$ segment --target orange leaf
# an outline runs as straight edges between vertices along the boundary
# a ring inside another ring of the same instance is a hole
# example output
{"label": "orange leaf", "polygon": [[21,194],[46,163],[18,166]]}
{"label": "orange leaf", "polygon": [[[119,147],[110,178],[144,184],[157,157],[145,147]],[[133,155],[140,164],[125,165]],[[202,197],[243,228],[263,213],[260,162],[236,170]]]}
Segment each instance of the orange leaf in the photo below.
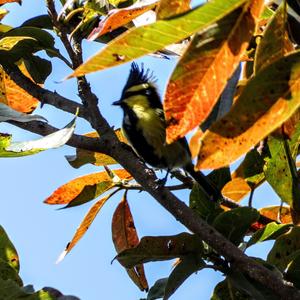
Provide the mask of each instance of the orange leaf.
{"label": "orange leaf", "polygon": [[210,129],[206,131],[201,140],[202,144],[198,156],[197,169],[210,169],[218,168],[229,165],[236,160],[281,125],[300,107],[300,50],[282,58],[263,69],[254,77],[250,79],[235,104],[225,116],[213,124]]}
{"label": "orange leaf", "polygon": [[0,0],[0,5],[2,5],[8,3],[16,2],[20,4],[22,3],[22,0]]}
{"label": "orange leaf", "polygon": [[89,228],[92,223],[100,210],[106,202],[111,196],[112,195],[108,195],[97,201],[90,209],[84,218],[77,230],[71,241],[67,244],[66,248],[62,254],[60,256],[57,262],[57,263],[61,261],[65,256],[65,255],[69,253],[72,249],[83,236]]}
{"label": "orange leaf", "polygon": [[280,206],[268,206],[270,207],[266,207],[259,209],[259,213],[264,216],[274,220],[278,220],[278,219],[282,222],[280,223],[286,224],[293,223],[291,213],[290,207],[284,206],[281,209],[281,213],[279,217]]}
{"label": "orange leaf", "polygon": [[108,16],[99,23],[98,27],[93,30],[89,36],[87,40],[94,40],[100,36],[112,31],[128,23],[132,20],[146,12],[154,8],[158,1],[153,2],[155,3],[144,5],[134,5],[121,9],[114,9],[110,11]]}
{"label": "orange leaf", "polygon": [[[112,237],[117,253],[119,253],[123,250],[135,247],[139,243],[139,239],[135,227],[132,215],[125,195],[123,199],[119,204],[114,213],[112,221]],[[148,289],[148,284],[145,276],[143,264],[139,264],[133,268],[127,269],[128,274],[133,281],[142,291]]]}
{"label": "orange leaf", "polygon": [[234,178],[234,179],[230,181],[223,187],[222,191],[221,191],[223,196],[237,202],[241,201],[250,191],[251,193],[251,189],[250,187],[244,179],[240,178]]}
{"label": "orange leaf", "polygon": [[[30,113],[34,111],[38,105],[39,101],[33,97],[20,87],[6,74],[2,68],[0,68],[0,82],[1,80],[0,87],[0,102],[1,102],[20,112],[26,113]],[[30,78],[30,77],[23,63],[19,67],[23,74]]]}
{"label": "orange leaf", "polygon": [[226,85],[228,80],[236,69],[247,47],[255,29],[256,21],[262,9],[264,1],[260,0],[249,1],[241,8],[234,11],[206,31],[195,36],[185,54],[180,61],[172,75],[167,88],[164,104],[165,113],[168,126],[167,129],[167,142],[170,143],[175,140],[186,135],[188,132],[203,122],[208,116],[218,99]]}
{"label": "orange leaf", "polygon": [[192,158],[195,158],[199,152],[201,145],[201,138],[203,135],[204,134],[202,130],[199,128],[196,132],[192,137],[190,141],[189,146]]}
{"label": "orange leaf", "polygon": [[164,19],[172,17],[178,14],[183,13],[189,10],[190,10],[190,0],[179,0],[173,1],[165,0],[161,0],[159,3],[159,5],[157,11],[157,19]]}
{"label": "orange leaf", "polygon": [[[49,204],[67,204],[71,202],[75,198],[83,191],[85,187],[95,185],[102,182],[107,182],[111,189],[114,185],[112,180],[105,170],[101,172],[90,174],[76,178],[58,188],[58,189],[43,202]],[[119,170],[114,170],[115,174],[122,179],[129,179],[133,177],[127,172],[123,169]]]}

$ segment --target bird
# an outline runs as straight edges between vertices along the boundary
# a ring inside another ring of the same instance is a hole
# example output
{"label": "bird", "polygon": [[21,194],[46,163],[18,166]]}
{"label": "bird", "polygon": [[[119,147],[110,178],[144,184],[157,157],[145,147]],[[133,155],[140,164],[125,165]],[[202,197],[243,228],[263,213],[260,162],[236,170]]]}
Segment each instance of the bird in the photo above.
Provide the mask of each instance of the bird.
{"label": "bird", "polygon": [[154,168],[167,170],[166,178],[161,182],[165,183],[169,172],[174,169],[181,168],[191,175],[200,185],[209,198],[218,201],[221,196],[220,192],[201,171],[195,171],[187,141],[185,137],[179,139],[169,144],[166,143],[166,122],[162,102],[156,84],[156,79],[150,69],[145,70],[143,66],[139,67],[134,61],[131,66],[127,81],[122,91],[120,100],[111,103],[116,106],[120,106],[123,111],[122,132],[137,155]]}

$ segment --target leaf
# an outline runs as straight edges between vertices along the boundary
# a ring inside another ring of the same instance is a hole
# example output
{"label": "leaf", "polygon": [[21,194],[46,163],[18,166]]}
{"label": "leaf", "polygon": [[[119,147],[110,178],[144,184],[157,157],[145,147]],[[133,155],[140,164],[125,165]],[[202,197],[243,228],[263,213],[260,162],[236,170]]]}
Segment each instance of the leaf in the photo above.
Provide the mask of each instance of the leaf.
{"label": "leaf", "polygon": [[58,263],[63,260],[66,255],[70,252],[87,231],[97,215],[103,206],[111,196],[111,194],[109,195],[104,197],[99,200],[91,207],[81,223],[77,229],[72,239],[67,245],[65,249],[59,257],[56,263]]}
{"label": "leaf", "polygon": [[[299,209],[300,198],[299,183],[296,168],[295,162],[295,157],[289,157],[291,156],[289,147],[288,142],[283,140],[283,137],[277,137],[273,135],[268,137],[268,146],[270,153],[269,157],[266,158],[266,163],[264,167],[264,171],[266,179],[271,186],[281,199],[283,201],[288,204],[295,209]],[[298,129],[297,136],[297,149],[298,147],[298,141],[300,137],[300,132]]]}
{"label": "leaf", "polygon": [[[117,207],[113,215],[112,224],[112,237],[115,248],[118,254],[123,251],[134,247],[138,245],[139,240],[132,215],[125,195],[124,197]],[[134,283],[138,286],[141,291],[148,290],[148,285],[143,265],[139,264],[132,268],[126,268],[127,272]]]}
{"label": "leaf", "polygon": [[[58,188],[58,189],[44,201],[44,203],[53,205],[54,204],[68,204],[77,198],[78,199],[79,197],[83,198],[87,195],[84,194],[84,188],[89,187],[97,189],[98,196],[108,190],[112,188],[115,184],[105,170],[101,172],[95,173],[82,176],[72,180]],[[130,180],[132,177],[128,172],[123,169],[113,171],[122,179],[125,180]]]}
{"label": "leaf", "polygon": [[252,224],[256,222],[259,218],[259,214],[256,209],[248,207],[238,207],[240,208],[235,208],[220,214],[216,217],[212,225],[221,233],[233,243],[236,245],[239,245]]}
{"label": "leaf", "polygon": [[234,178],[226,184],[223,188],[221,192],[223,196],[237,202],[241,201],[247,194],[251,192],[251,188],[248,184],[244,179],[237,177],[239,178]]}
{"label": "leaf", "polygon": [[47,29],[52,30],[53,28],[52,20],[51,19],[49,15],[48,14],[46,15],[42,15],[36,16],[25,21],[21,26],[22,27],[34,27]]}
{"label": "leaf", "polygon": [[299,289],[300,287],[300,253],[296,255],[296,256],[289,264],[286,272],[286,276],[285,276],[287,280],[293,283],[295,287]]}
{"label": "leaf", "polygon": [[[100,166],[116,164],[118,163],[111,157],[107,155],[102,153],[94,152],[78,148],[76,150],[76,155],[72,156],[66,156],[67,161],[69,162],[71,166],[75,168],[79,168],[84,165],[90,163],[96,166]],[[128,143],[128,142],[122,133],[121,129],[116,129],[115,132],[118,138],[121,142]],[[99,135],[95,132],[91,132],[83,135],[85,136],[95,138],[99,138]]]}
{"label": "leaf", "polygon": [[190,0],[168,1],[170,0],[161,0],[159,3],[157,10],[157,19],[166,19],[185,12],[189,10],[190,10]]}
{"label": "leaf", "polygon": [[181,260],[176,266],[170,275],[167,282],[164,295],[163,300],[166,300],[170,298],[174,293],[183,283],[189,276],[205,267],[205,263],[201,257],[201,254],[195,255],[197,254],[189,254],[191,255],[184,256]]}
{"label": "leaf", "polygon": [[126,268],[130,268],[136,265],[152,261],[158,261],[167,260],[179,257],[185,256],[191,253],[202,253],[203,249],[203,245],[202,242],[197,235],[193,235],[185,232],[177,235],[171,236],[162,236],[152,237],[154,236],[143,237],[140,242],[136,247],[129,249],[124,250],[116,256],[117,260]]}
{"label": "leaf", "polygon": [[0,0],[0,5],[4,5],[3,4],[15,2],[21,4],[22,2],[22,0]]}
{"label": "leaf", "polygon": [[199,184],[194,184],[192,190],[190,194],[190,199],[189,206],[198,213],[201,218],[205,220],[210,224],[211,224],[216,217],[221,213],[223,212],[223,210],[218,203],[214,202],[207,198],[206,194],[202,191],[202,189]]}
{"label": "leaf", "polygon": [[0,134],[0,157],[16,157],[30,155],[49,149],[57,148],[62,146],[66,144],[73,134],[75,129],[75,124],[76,116],[70,123],[63,128],[53,133],[39,139],[23,142],[10,142],[11,136]]}
{"label": "leaf", "polygon": [[[39,101],[28,93],[23,89],[16,84],[4,71],[0,66],[0,102],[1,102],[20,112],[25,113],[30,113],[34,111],[38,105]],[[27,77],[31,80],[31,78],[24,64],[19,64],[19,68],[22,73]]]}
{"label": "leaf", "polygon": [[294,48],[291,42],[288,37],[286,30],[286,5],[284,0],[276,11],[268,25],[264,31],[263,37],[258,44],[255,54],[254,65],[255,74],[261,69],[265,67],[269,64],[278,59],[282,57],[286,54],[294,50]]}
{"label": "leaf", "polygon": [[274,220],[278,220],[279,219],[281,223],[286,224],[293,224],[292,219],[290,207],[284,206],[270,206],[266,207],[259,209],[259,213],[262,215]]}
{"label": "leaf", "polygon": [[198,155],[197,169],[203,169],[218,168],[228,165],[237,159],[278,127],[292,115],[298,108],[300,104],[299,90],[298,86],[300,82],[300,67],[299,50],[285,57],[280,59],[263,69],[252,79],[250,79],[229,113],[212,125],[210,129],[202,136],[202,146]]}
{"label": "leaf", "polygon": [[253,188],[253,189],[260,185],[265,179],[265,174],[264,176],[263,168],[265,163],[264,159],[266,155],[263,150],[261,154],[259,150],[256,146],[255,148],[250,150],[246,155],[244,159],[234,172],[232,174],[233,181],[234,180],[239,178],[244,180],[249,186]]}
{"label": "leaf", "polygon": [[43,84],[52,71],[52,66],[51,62],[45,59],[33,55],[24,60],[24,63],[26,67],[27,70],[31,76],[31,77],[35,82],[39,84]]}
{"label": "leaf", "polygon": [[280,271],[284,271],[290,262],[298,255],[300,246],[300,227],[296,226],[290,229],[287,233],[283,234],[277,238],[271,250],[268,255],[267,260],[270,263],[276,266]]}
{"label": "leaf", "polygon": [[190,131],[203,122],[209,115],[234,72],[238,66],[251,38],[255,28],[257,18],[262,8],[264,1],[260,0],[248,1],[241,7],[232,12],[216,23],[212,25],[195,36],[173,73],[167,87],[164,103],[164,108],[166,119],[168,126],[166,130],[167,134],[167,143],[170,143],[179,138],[183,137]]}
{"label": "leaf", "polygon": [[47,122],[47,121],[43,116],[37,115],[30,115],[25,113],[19,112],[2,103],[0,103],[0,122],[11,121],[23,122],[38,121]]}
{"label": "leaf", "polygon": [[18,272],[19,272],[20,267],[18,254],[14,246],[10,240],[3,227],[0,224],[0,259],[7,263]]}
{"label": "leaf", "polygon": [[158,280],[157,280],[154,284],[150,289],[147,296],[147,300],[155,300],[161,298],[163,298],[165,290],[166,285],[168,281],[168,278],[162,278]]}
{"label": "leaf", "polygon": [[285,233],[290,229],[292,225],[288,224],[278,224],[275,222],[271,222],[264,227],[254,233],[251,238],[247,243],[247,247],[249,247],[257,243],[269,240],[278,239],[276,238]]}
{"label": "leaf", "polygon": [[97,71],[124,63],[147,54],[155,52],[162,49],[168,45],[176,43],[186,38],[199,31],[203,30],[220,19],[245,3],[247,0],[230,0],[226,1],[220,0],[216,0],[189,11],[183,15],[167,20],[160,20],[152,24],[136,28],[131,29],[112,41],[103,49],[75,70],[75,72],[68,77],[82,76],[88,73]]}
{"label": "leaf", "polygon": [[0,257],[0,278],[4,280],[11,280],[15,282],[18,286],[23,286],[23,284],[22,280],[18,274],[18,271],[14,268],[8,263],[2,259]]}
{"label": "leaf", "polygon": [[90,34],[88,40],[92,41],[104,34],[112,31],[128,23],[135,18],[154,8],[157,5],[158,1],[155,0],[151,1],[147,1],[145,5],[144,2],[137,2],[133,5],[125,8],[119,9],[115,9],[111,10],[106,18],[100,21],[98,27],[94,28]]}

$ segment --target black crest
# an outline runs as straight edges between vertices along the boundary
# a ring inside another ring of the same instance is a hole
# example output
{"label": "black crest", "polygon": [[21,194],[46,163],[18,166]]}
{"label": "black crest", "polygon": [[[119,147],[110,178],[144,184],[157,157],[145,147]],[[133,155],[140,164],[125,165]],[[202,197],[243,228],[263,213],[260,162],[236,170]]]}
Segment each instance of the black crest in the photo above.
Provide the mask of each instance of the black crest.
{"label": "black crest", "polygon": [[130,73],[125,86],[124,87],[123,92],[133,86],[145,83],[155,83],[156,79],[150,69],[146,69],[145,71],[143,64],[140,68],[134,61],[131,65]]}

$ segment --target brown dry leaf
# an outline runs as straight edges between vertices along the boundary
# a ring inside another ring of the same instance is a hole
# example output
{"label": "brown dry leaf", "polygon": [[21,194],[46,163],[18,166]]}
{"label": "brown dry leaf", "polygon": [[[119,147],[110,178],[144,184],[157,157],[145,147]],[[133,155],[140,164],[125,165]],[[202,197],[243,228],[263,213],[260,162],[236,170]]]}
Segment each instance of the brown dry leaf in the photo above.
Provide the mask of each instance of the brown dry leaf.
{"label": "brown dry leaf", "polygon": [[259,213],[264,216],[274,220],[278,220],[279,219],[281,223],[286,224],[293,223],[292,219],[291,212],[290,208],[286,206],[281,207],[281,214],[279,218],[279,214],[280,206],[268,206],[270,207],[266,207],[259,209]]}
{"label": "brown dry leaf", "polygon": [[158,1],[154,1],[156,2],[150,4],[144,5],[132,5],[132,6],[120,9],[114,9],[110,11],[108,16],[100,22],[98,26],[92,31],[87,40],[94,40],[99,37],[120,27],[128,23],[139,16],[152,9],[157,5]]}
{"label": "brown dry leaf", "polygon": [[157,19],[164,19],[172,17],[178,14],[180,14],[190,10],[190,0],[171,0],[173,1],[167,0],[161,0],[157,9]]}
{"label": "brown dry leaf", "polygon": [[[44,201],[44,203],[53,205],[58,204],[67,204],[71,202],[75,198],[83,191],[86,186],[92,186],[105,181],[111,182],[111,188],[114,184],[112,180],[105,170],[101,172],[85,175],[72,180],[58,188],[58,189]],[[113,172],[122,179],[129,179],[133,177],[127,172],[123,169],[119,170],[114,170]]]}
{"label": "brown dry leaf", "polygon": [[236,69],[247,47],[255,29],[256,21],[263,7],[264,0],[249,1],[241,8],[237,9],[217,23],[209,27],[206,31],[195,36],[185,54],[180,61],[172,75],[167,87],[164,106],[167,124],[167,142],[170,143],[179,138],[184,136],[191,130],[203,122],[207,117],[213,108],[226,85],[228,80]]}
{"label": "brown dry leaf", "polygon": [[[126,193],[122,200],[117,207],[114,213],[112,221],[112,237],[114,245],[116,249],[117,253],[119,253],[127,249],[135,247],[139,242],[139,240],[132,215],[128,203],[126,199]],[[139,264],[134,268],[126,269],[130,277],[133,281],[142,291],[148,289],[148,284],[146,279],[143,265]]]}
{"label": "brown dry leaf", "polygon": [[[20,112],[25,113],[31,113],[35,110],[38,105],[39,101],[33,97],[20,87],[13,81],[10,78],[4,71],[0,66],[0,102],[1,102]],[[23,63],[19,67],[23,74],[27,77],[31,79]]]}
{"label": "brown dry leaf", "polygon": [[221,192],[223,196],[237,202],[241,201],[250,191],[251,193],[251,189],[247,182],[246,183],[245,179],[239,178],[235,178],[230,181],[224,186]]}
{"label": "brown dry leaf", "polygon": [[109,195],[102,198],[95,203],[90,209],[84,218],[77,230],[71,241],[67,244],[66,248],[60,256],[57,262],[59,262],[67,255],[83,236],[89,228],[92,223],[102,207],[110,197],[112,195]]}
{"label": "brown dry leaf", "polygon": [[201,141],[202,145],[198,156],[197,169],[214,169],[229,165],[257,144],[289,118],[300,106],[299,88],[300,84],[300,50],[282,58],[263,69],[254,77],[250,79],[232,109],[222,118],[213,124],[209,130],[204,134]]}
{"label": "brown dry leaf", "polygon": [[[78,168],[86,164],[90,163],[96,166],[100,166],[116,164],[118,163],[111,157],[105,154],[76,148],[76,155],[72,156],[66,156],[66,158],[73,168]],[[121,142],[128,143],[128,142],[122,133],[121,129],[116,129],[115,132],[118,138]],[[99,135],[95,132],[91,132],[83,135],[85,136],[95,138],[99,138]]]}

